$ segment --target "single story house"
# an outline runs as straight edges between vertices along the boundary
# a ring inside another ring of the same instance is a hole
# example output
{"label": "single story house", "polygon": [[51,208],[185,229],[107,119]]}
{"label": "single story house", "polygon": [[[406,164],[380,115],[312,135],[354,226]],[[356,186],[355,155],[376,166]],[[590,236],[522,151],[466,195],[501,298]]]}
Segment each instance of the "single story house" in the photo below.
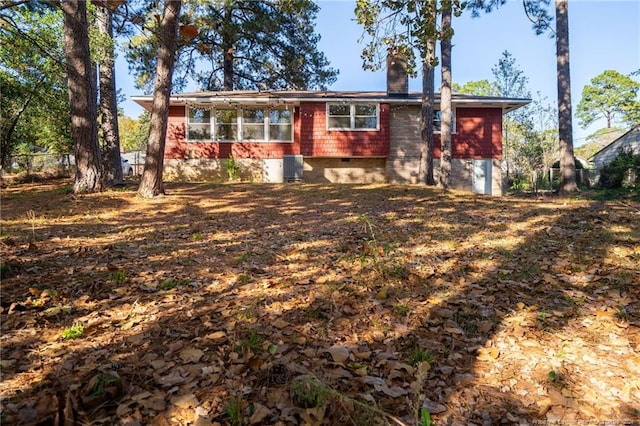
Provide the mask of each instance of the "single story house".
{"label": "single story house", "polygon": [[618,156],[621,150],[628,150],[636,154],[640,154],[640,125],[636,125],[627,132],[594,154],[588,161],[593,162],[597,177],[599,174],[600,170]]}
{"label": "single story house", "polygon": [[[278,182],[300,180],[308,182],[355,183],[379,182],[402,183],[417,183],[420,159],[421,133],[421,92],[408,92],[408,79],[403,67],[387,66],[387,92],[306,91],[230,91],[182,93],[171,95],[165,155],[165,177],[191,180],[225,177],[229,157],[240,165],[245,177],[264,182]],[[502,147],[502,115],[527,104],[529,99],[453,95],[452,187],[485,194],[502,195],[503,182],[501,169]],[[440,154],[439,130],[440,126],[439,95],[436,95],[434,122],[434,165],[437,173]],[[152,96],[136,96],[132,99],[147,109],[151,108]]]}

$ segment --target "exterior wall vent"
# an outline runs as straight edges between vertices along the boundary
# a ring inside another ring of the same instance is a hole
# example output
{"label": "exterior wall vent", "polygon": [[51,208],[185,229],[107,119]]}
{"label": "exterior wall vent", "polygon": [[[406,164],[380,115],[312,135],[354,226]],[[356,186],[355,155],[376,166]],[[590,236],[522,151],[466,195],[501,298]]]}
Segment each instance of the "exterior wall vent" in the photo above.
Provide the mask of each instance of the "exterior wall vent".
{"label": "exterior wall vent", "polygon": [[283,158],[283,168],[284,180],[287,182],[293,182],[302,181],[303,177],[303,155],[284,155]]}

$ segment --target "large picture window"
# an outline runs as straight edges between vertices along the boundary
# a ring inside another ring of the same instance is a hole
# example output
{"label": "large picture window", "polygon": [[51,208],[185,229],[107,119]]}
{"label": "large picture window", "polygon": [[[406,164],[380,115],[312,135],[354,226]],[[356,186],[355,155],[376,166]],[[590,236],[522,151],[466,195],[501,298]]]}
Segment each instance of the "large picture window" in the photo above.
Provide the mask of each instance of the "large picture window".
{"label": "large picture window", "polygon": [[187,107],[187,141],[249,142],[268,142],[272,141],[285,142],[293,142],[293,113],[290,109],[278,108],[243,107],[209,108]]}
{"label": "large picture window", "polygon": [[327,128],[330,130],[377,130],[379,127],[379,108],[377,104],[365,104],[356,103],[352,104],[327,104]]}

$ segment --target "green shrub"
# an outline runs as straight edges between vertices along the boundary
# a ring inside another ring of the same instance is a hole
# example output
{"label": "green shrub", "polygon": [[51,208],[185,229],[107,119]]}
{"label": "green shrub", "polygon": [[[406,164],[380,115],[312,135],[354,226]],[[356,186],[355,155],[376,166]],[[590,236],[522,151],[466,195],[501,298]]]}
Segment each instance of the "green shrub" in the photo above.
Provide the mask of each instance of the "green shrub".
{"label": "green shrub", "polygon": [[230,154],[227,160],[223,161],[227,172],[227,176],[229,181],[235,181],[239,178],[241,170],[240,166],[233,156]]}
{"label": "green shrub", "polygon": [[640,168],[640,154],[634,154],[632,150],[620,150],[618,156],[600,170],[599,187],[610,189],[621,188],[623,184],[625,173],[629,170]]}

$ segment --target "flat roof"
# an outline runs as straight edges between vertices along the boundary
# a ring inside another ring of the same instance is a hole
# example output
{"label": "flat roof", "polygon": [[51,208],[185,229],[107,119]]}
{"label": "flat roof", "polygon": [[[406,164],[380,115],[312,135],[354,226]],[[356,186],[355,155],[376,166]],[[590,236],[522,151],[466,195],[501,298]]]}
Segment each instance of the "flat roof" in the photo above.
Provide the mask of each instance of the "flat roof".
{"label": "flat roof", "polygon": [[[262,104],[273,105],[298,105],[305,102],[342,102],[346,101],[355,102],[369,102],[397,104],[420,105],[422,97],[422,92],[410,92],[406,94],[389,94],[384,91],[307,91],[283,90],[279,91],[205,91],[181,93],[171,95],[170,105],[224,105],[237,104],[258,105]],[[510,98],[453,94],[452,103],[457,106],[501,108],[505,113],[527,105],[532,99],[520,98]],[[132,96],[134,101],[150,111],[153,97],[150,95]],[[440,101],[440,94],[436,93],[434,97],[437,105]]]}

